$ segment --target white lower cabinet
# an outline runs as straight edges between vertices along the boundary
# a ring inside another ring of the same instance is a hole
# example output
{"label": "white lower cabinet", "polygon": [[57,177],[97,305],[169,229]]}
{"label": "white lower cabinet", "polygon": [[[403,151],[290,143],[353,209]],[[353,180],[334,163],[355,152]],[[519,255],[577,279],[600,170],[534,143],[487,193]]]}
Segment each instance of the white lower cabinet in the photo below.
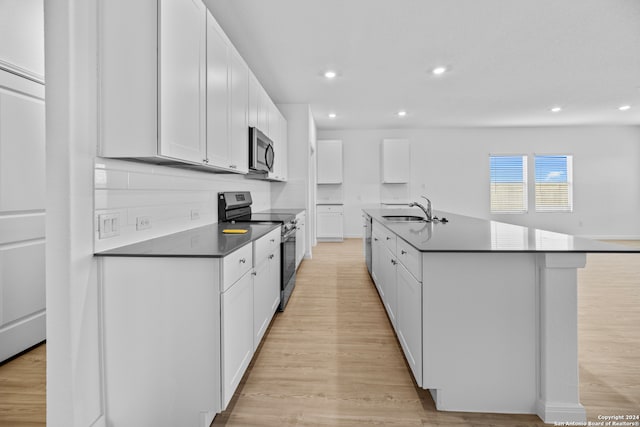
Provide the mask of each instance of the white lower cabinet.
{"label": "white lower cabinet", "polygon": [[226,408],[253,356],[254,348],[253,332],[254,328],[253,317],[253,287],[252,274],[248,271],[242,278],[235,283],[221,295],[221,331],[222,367],[221,371],[222,377],[222,407]]}
{"label": "white lower cabinet", "polygon": [[397,287],[397,313],[396,320],[398,336],[407,361],[412,371],[417,384],[422,385],[422,285],[402,264],[398,264],[396,269]]}
{"label": "white lower cabinet", "polygon": [[277,229],[254,243],[254,260],[256,265],[253,272],[253,287],[254,291],[253,310],[253,344],[254,352],[259,345],[280,303],[280,230]]}
{"label": "white lower cabinet", "polygon": [[381,259],[382,263],[381,274],[381,280],[384,291],[384,304],[390,320],[395,330],[397,330],[396,314],[397,310],[397,298],[396,275],[396,269],[397,261],[395,256],[389,249],[383,249]]}
{"label": "white lower cabinet", "polygon": [[303,259],[305,255],[306,249],[306,212],[303,211],[296,216],[296,269],[298,268]]}
{"label": "white lower cabinet", "polygon": [[102,332],[101,359],[104,371],[104,396],[106,426],[193,426],[208,427],[216,414],[221,411],[220,354],[220,321],[219,260],[203,258],[152,257],[105,257],[100,259],[101,282],[99,292],[101,320],[95,319]]}
{"label": "white lower cabinet", "polygon": [[279,228],[221,258],[157,257],[100,257],[101,282],[99,291],[102,319],[96,321],[103,325],[102,357],[105,379],[106,420],[108,425],[198,426],[208,427],[216,414],[226,409],[279,305],[280,299],[280,229]]}
{"label": "white lower cabinet", "polygon": [[[422,284],[411,272],[418,272],[422,278],[422,266],[418,251],[374,220],[372,234],[372,277],[377,288],[392,325],[398,337],[407,361],[411,369],[417,384],[422,385],[423,358],[422,335]],[[396,247],[398,252],[396,257]]]}
{"label": "white lower cabinet", "polygon": [[317,241],[343,241],[344,237],[343,224],[343,217],[344,213],[342,205],[319,205],[316,207],[317,223]]}

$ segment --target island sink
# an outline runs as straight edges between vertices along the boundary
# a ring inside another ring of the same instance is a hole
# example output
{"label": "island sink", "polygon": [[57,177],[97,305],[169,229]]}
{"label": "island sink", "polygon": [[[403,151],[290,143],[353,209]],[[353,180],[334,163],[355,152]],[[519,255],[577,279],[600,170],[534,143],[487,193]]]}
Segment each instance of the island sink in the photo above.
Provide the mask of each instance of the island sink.
{"label": "island sink", "polygon": [[428,220],[424,218],[419,216],[405,215],[384,215],[383,218],[389,221],[393,221],[414,222],[429,222]]}

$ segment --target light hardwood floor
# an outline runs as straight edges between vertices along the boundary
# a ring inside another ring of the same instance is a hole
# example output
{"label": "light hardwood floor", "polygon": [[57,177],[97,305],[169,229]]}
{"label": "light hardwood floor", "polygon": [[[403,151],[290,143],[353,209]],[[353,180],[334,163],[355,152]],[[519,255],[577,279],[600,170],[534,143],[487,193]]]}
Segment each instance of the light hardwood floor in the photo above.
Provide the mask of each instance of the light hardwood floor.
{"label": "light hardwood floor", "polygon": [[[415,386],[397,341],[364,264],[361,239],[349,239],[342,243],[323,243],[314,248],[314,260],[305,260],[298,273],[296,289],[285,311],[276,316],[261,346],[227,410],[216,417],[212,426],[362,426],[366,425],[429,426],[544,426],[536,416],[462,413],[436,411],[429,393]],[[609,254],[589,254],[586,268],[579,271],[579,346],[581,401],[586,408],[589,421],[597,421],[597,415],[640,414],[640,281],[640,255]],[[44,426],[44,345],[33,352],[0,367],[0,426]],[[8,389],[5,384],[21,384],[17,389]]]}

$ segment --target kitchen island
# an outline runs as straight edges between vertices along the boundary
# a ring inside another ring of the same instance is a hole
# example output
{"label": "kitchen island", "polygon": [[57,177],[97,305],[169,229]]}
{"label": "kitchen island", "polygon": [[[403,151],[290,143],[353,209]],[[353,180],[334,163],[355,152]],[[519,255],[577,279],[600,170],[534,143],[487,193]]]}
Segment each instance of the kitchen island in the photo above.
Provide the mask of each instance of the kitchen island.
{"label": "kitchen island", "polygon": [[545,422],[587,421],[579,396],[577,332],[577,269],[585,266],[587,253],[639,252],[638,248],[629,248],[552,232],[436,211],[435,217],[446,218],[448,222],[414,222],[389,219],[384,216],[423,214],[418,210],[364,209],[372,218],[372,276],[417,384],[430,391],[438,410],[536,414]]}

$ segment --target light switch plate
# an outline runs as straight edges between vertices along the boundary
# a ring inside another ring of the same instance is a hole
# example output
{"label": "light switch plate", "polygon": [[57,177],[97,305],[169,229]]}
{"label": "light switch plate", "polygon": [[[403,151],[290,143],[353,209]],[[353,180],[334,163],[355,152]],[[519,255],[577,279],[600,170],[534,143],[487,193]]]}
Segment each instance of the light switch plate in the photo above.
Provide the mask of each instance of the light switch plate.
{"label": "light switch plate", "polygon": [[117,213],[112,213],[110,214],[102,214],[98,216],[98,222],[99,238],[103,239],[120,235],[119,234],[119,225],[120,215]]}

